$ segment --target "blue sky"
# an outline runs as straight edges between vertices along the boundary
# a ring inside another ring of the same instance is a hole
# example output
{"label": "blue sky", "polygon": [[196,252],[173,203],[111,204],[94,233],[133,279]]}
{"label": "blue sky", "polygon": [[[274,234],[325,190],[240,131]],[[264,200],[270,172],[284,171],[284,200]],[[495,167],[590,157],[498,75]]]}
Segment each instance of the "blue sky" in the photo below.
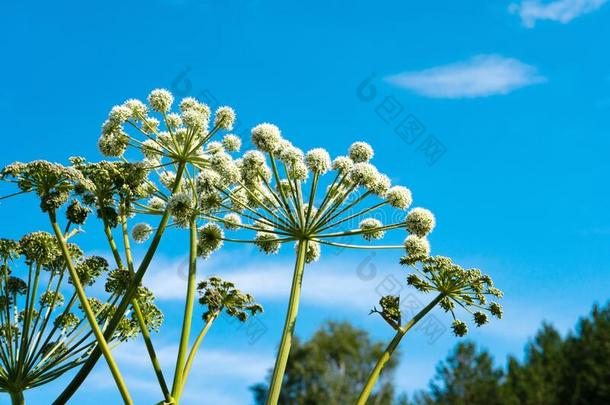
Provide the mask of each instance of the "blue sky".
{"label": "blue sky", "polygon": [[[4,143],[0,155],[0,164],[42,158],[61,162],[75,154],[100,159],[96,146],[100,126],[110,108],[130,97],[144,98],[153,87],[168,87],[179,96],[192,95],[236,108],[242,132],[264,120],[278,124],[287,138],[305,150],[323,145],[334,155],[342,154],[353,141],[364,140],[375,146],[376,164],[396,182],[412,188],[416,205],[424,206],[436,213],[438,225],[430,239],[435,253],[451,256],[464,265],[484,268],[505,292],[505,319],[471,333],[469,337],[490,348],[500,362],[510,353],[521,355],[523,345],[544,319],[566,332],[596,302],[606,302],[609,285],[610,195],[605,187],[610,170],[608,155],[610,148],[610,57],[606,49],[610,31],[610,7],[605,0],[513,1],[390,1],[374,4],[363,1],[313,1],[300,4],[262,0],[205,1],[154,0],[142,2],[5,2],[0,20],[0,43],[4,52],[0,72],[0,113]],[[185,404],[247,404],[251,399],[247,386],[262,380],[273,361],[281,330],[292,267],[289,249],[275,257],[263,257],[253,249],[230,245],[201,267],[204,274],[221,274],[253,292],[268,310],[260,319],[264,333],[253,345],[247,332],[221,318],[205,341],[185,397]],[[401,277],[396,255],[326,251],[320,262],[307,269],[297,335],[308,337],[325,319],[348,320],[368,330],[377,339],[389,340],[390,332],[380,319],[366,315],[390,276]],[[170,233],[146,279],[156,291],[169,321],[155,339],[167,370],[171,370],[181,316],[186,234]],[[410,392],[425,387],[437,363],[458,340],[446,332],[432,344],[422,331],[403,341],[401,366],[395,378],[400,389]],[[120,347],[116,354],[138,404],[160,399],[139,341]],[[6,201],[0,208],[4,237],[49,227],[32,198]],[[75,398],[75,404],[96,399],[118,404],[118,395],[102,363]],[[65,379],[25,394],[32,404],[44,404],[61,389]],[[82,243],[89,251],[103,253],[92,221]],[[436,313],[440,328],[451,324],[447,315]],[[403,121],[414,125],[407,134],[396,129]],[[362,278],[363,269],[376,270],[370,281]]]}

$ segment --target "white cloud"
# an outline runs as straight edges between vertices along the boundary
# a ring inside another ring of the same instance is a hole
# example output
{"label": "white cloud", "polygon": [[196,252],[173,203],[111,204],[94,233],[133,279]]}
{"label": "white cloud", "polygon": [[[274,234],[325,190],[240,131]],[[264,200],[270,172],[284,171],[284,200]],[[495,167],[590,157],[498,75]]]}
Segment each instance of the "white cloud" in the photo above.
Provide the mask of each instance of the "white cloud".
{"label": "white cloud", "polygon": [[[357,256],[343,257],[342,260],[331,258],[325,262],[308,265],[305,272],[302,290],[302,302],[312,305],[343,308],[360,312],[369,310],[378,301],[379,297],[375,290],[388,274],[395,273],[399,266],[394,263],[383,267],[381,258],[371,263],[376,271],[375,279],[367,281],[358,276],[358,268],[367,260]],[[201,271],[207,276],[215,274],[232,281],[242,290],[250,293],[259,301],[278,301],[285,302],[289,296],[294,264],[287,259],[272,258],[277,260],[250,260],[247,265],[238,266],[234,264],[228,265],[225,260],[221,259],[214,263],[202,262]],[[160,300],[184,300],[186,288],[186,278],[184,274],[182,260],[171,261],[167,260],[157,264],[147,272],[144,283]],[[366,257],[371,257],[369,252]]]}
{"label": "white cloud", "polygon": [[525,64],[514,58],[509,58],[498,55],[478,55],[468,60],[418,71],[406,72],[388,77],[387,80],[395,85],[428,97],[437,98],[470,98],[481,97],[499,94],[507,94],[517,89],[534,84],[545,82],[546,78],[538,74],[537,69],[533,66]]}
{"label": "white cloud", "polygon": [[561,0],[544,3],[539,0],[523,0],[521,4],[513,3],[509,6],[509,10],[514,13],[519,14],[523,25],[529,28],[533,28],[538,20],[545,20],[556,21],[564,24],[569,22],[581,15],[593,12],[605,4],[608,0]]}
{"label": "white cloud", "polygon": [[[264,380],[267,371],[274,363],[274,353],[208,348],[199,352],[195,360],[186,385],[182,402],[186,404],[209,404],[220,403],[230,405],[244,404],[244,399],[252,397],[247,387]],[[151,370],[149,358],[143,345],[136,341],[123,344],[113,351],[131,393],[138,403],[159,400],[161,395],[154,375]],[[171,382],[175,359],[178,349],[177,345],[157,344],[155,348],[166,378]],[[115,383],[109,373],[105,368],[90,375],[90,386],[103,391],[116,391]],[[231,386],[238,387],[230,390]]]}

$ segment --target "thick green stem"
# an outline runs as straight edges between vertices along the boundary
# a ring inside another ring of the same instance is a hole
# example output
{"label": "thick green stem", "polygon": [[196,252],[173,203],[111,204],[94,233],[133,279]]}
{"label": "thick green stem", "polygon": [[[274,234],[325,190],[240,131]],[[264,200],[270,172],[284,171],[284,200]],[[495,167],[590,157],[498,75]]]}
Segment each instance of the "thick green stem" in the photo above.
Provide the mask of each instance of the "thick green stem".
{"label": "thick green stem", "polygon": [[194,218],[190,225],[190,237],[189,268],[186,300],[185,304],[183,322],[180,343],[172,388],[172,396],[177,400],[183,381],[183,375],[185,363],[185,358],[187,354],[195,299],[196,281],[197,240],[197,230]]}
{"label": "thick green stem", "polygon": [[19,392],[10,392],[11,401],[12,405],[24,405],[25,403],[25,401],[24,396],[22,391],[17,391]]}
{"label": "thick green stem", "polygon": [[398,328],[396,334],[383,353],[377,362],[373,370],[369,376],[359,397],[355,405],[365,405],[384,367],[391,357],[396,348],[406,333],[422,318],[440,302],[445,295],[441,293],[423,309],[410,320],[405,326]]}
{"label": "thick green stem", "polygon": [[[106,329],[105,333],[109,335],[113,334],[131,301],[137,292],[138,287],[142,279],[150,264],[163,235],[170,217],[170,213],[166,208],[149,247],[134,277],[133,284],[123,297],[112,319]],[[82,384],[86,378],[90,374],[101,355],[100,349],[96,348],[91,354],[82,367],[69,384],[53,403],[53,405],[58,405],[65,404]],[[179,188],[185,168],[185,163],[180,163],[177,170],[176,179],[172,192],[175,193]]]}
{"label": "thick green stem", "polygon": [[291,290],[290,298],[279,349],[274,368],[271,381],[266,405],[277,405],[281,389],[290,350],[297,317],[303,276],[305,264],[305,257],[307,250],[307,240],[298,241],[298,248]]}
{"label": "thick green stem", "polygon": [[179,401],[183,391],[198,349],[203,339],[207,333],[216,317],[219,315],[216,312],[206,323],[206,324],[197,337],[190,352],[185,365],[182,378],[182,382],[179,390],[176,395],[176,401]]}
{"label": "thick green stem", "polygon": [[84,289],[74,266],[63,234],[56,221],[55,212],[49,212],[49,217],[57,240],[61,249],[75,289],[84,312],[97,341],[97,346],[104,356],[107,362],[109,368],[123,399],[126,404],[133,404],[132,400],[108,345],[106,339],[101,331],[97,322],[96,317],[89,304]]}

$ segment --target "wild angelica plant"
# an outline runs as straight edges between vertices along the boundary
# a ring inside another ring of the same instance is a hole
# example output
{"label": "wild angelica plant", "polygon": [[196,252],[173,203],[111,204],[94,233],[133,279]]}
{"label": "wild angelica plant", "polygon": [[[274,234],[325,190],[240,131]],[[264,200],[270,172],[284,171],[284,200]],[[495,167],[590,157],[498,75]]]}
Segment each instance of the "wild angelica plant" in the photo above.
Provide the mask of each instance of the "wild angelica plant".
{"label": "wild angelica plant", "polygon": [[[140,328],[165,404],[178,404],[199,343],[221,310],[242,319],[248,311],[253,316],[261,309],[249,295],[240,293],[231,283],[212,278],[199,286],[203,294],[200,300],[208,309],[204,318],[206,323],[190,351],[188,346],[195,302],[198,258],[207,258],[225,242],[253,243],[265,254],[277,253],[283,243],[295,243],[296,257],[288,309],[266,404],[277,404],[297,316],[304,266],[319,259],[322,245],[339,248],[368,249],[407,249],[407,260],[424,262],[431,251],[426,236],[435,226],[434,216],[427,209],[415,208],[404,215],[413,202],[410,190],[401,186],[391,186],[390,179],[369,162],[374,153],[370,145],[360,141],[352,144],[347,155],[332,159],[324,149],[317,148],[304,153],[283,137],[275,125],[264,123],[252,129],[252,141],[258,150],[249,151],[237,160],[229,153],[239,151],[242,140],[228,132],[219,142],[211,139],[221,131],[231,131],[236,113],[229,107],[217,108],[213,120],[209,107],[193,98],[185,98],[179,104],[179,112],[172,112],[173,96],[167,90],[157,89],[148,94],[148,105],[134,98],[112,108],[104,125],[98,143],[100,151],[114,160],[91,163],[80,157],[71,158],[69,167],[44,161],[11,164],[0,172],[0,179],[16,183],[20,191],[11,195],[33,192],[39,196],[41,209],[48,216],[77,297],[96,342],[80,370],[55,403],[66,403],[88,375],[103,353],[125,403],[133,403],[107,343],[125,328],[125,315],[131,306],[130,325]],[[189,267],[182,330],[171,391],[167,384],[149,333],[159,325],[162,316],[154,306],[152,294],[140,284],[168,227],[188,229]],[[106,289],[113,297],[113,308],[100,326],[94,306],[87,296],[77,268],[78,261],[67,242],[92,210],[101,222],[116,269],[109,273]],[[410,233],[402,246],[370,244],[382,238],[387,232],[401,228]],[[130,237],[137,243],[149,243],[146,252],[137,266],[131,252]],[[382,305],[384,319],[389,320],[392,298],[387,296]],[[227,238],[224,231],[253,232],[251,237]],[[58,211],[66,206],[67,223],[63,231],[58,222]],[[366,243],[348,244],[341,239],[360,235]],[[155,226],[137,220],[143,216],[160,218]],[[399,319],[394,326],[402,328]]]}
{"label": "wild angelica plant", "polygon": [[[252,129],[252,141],[258,150],[246,152],[236,163],[240,174],[229,188],[211,176],[200,180],[200,189],[219,190],[220,196],[215,190],[218,212],[210,212],[204,216],[224,225],[227,230],[255,231],[251,239],[227,238],[217,225],[211,225],[202,236],[211,241],[218,240],[255,244],[264,253],[275,254],[283,243],[296,243],[296,259],[288,309],[266,404],[277,404],[296,322],[303,274],[305,265],[319,259],[322,245],[343,248],[366,249],[395,249],[403,246],[340,243],[336,239],[359,235],[367,242],[383,239],[387,231],[403,228],[412,233],[409,238],[424,247],[428,246],[425,236],[434,228],[434,215],[424,208],[415,208],[399,220],[386,224],[374,216],[380,213],[383,218],[394,218],[397,211],[407,210],[413,201],[410,190],[401,186],[391,186],[390,179],[369,162],[374,154],[371,146],[363,142],[356,142],[349,147],[348,155],[332,160],[326,150],[317,148],[304,153],[282,137],[279,129],[275,125],[264,123]],[[388,207],[394,213],[387,213]]]}
{"label": "wild angelica plant", "polygon": [[[192,98],[184,98],[179,105],[180,113],[172,113],[173,96],[167,90],[158,89],[152,91],[148,97],[148,106],[141,101],[133,99],[113,108],[103,126],[98,144],[102,154],[118,160],[89,163],[82,158],[71,158],[72,167],[67,167],[42,161],[26,164],[16,163],[4,169],[0,178],[17,183],[21,193],[35,191],[41,198],[41,209],[48,214],[60,246],[65,240],[56,221],[56,210],[73,195],[83,206],[92,208],[103,223],[105,236],[117,266],[128,280],[114,315],[108,322],[103,335],[96,332],[99,344],[56,402],[65,403],[82,383],[102,354],[109,364],[124,401],[132,404],[131,399],[105,341],[117,330],[123,315],[130,305],[140,324],[145,323],[136,299],[141,287],[141,281],[151,262],[167,226],[189,227],[190,251],[188,287],[183,328],[174,381],[173,392],[180,387],[189,336],[196,286],[196,259],[198,255],[206,257],[212,252],[211,245],[204,240],[199,244],[196,220],[207,210],[207,203],[198,196],[195,179],[199,177],[199,172],[211,168],[217,173],[230,176],[232,158],[225,152],[239,149],[240,139],[232,134],[225,135],[221,142],[214,142],[210,139],[218,133],[232,128],[236,115],[230,107],[217,108],[210,130],[211,113],[209,107]],[[130,233],[136,242],[141,243],[152,237],[145,255],[138,267],[134,263],[129,242],[128,220],[137,213],[161,217],[156,227],[143,223],[136,224]],[[166,403],[173,403],[173,399],[165,380],[149,336],[143,328],[143,336]],[[113,236],[115,228],[119,229],[124,252],[122,255]],[[142,155],[133,157],[130,150],[138,150]],[[82,290],[78,298],[87,302]],[[174,223],[169,225],[170,218],[174,218]],[[64,256],[70,258],[64,248]]]}
{"label": "wild angelica plant", "polygon": [[412,268],[414,272],[407,275],[407,283],[422,293],[437,292],[436,296],[429,304],[416,314],[407,323],[403,322],[400,306],[400,297],[390,295],[382,297],[379,302],[381,310],[375,308],[370,312],[378,314],[397,332],[376,364],[368,378],[358,399],[357,405],[365,405],[384,366],[388,362],[399,343],[409,330],[430,311],[438,305],[446,312],[450,312],[453,318],[452,329],[455,335],[461,337],[467,334],[468,329],[466,323],[458,319],[455,314],[456,305],[472,315],[474,322],[478,327],[487,323],[489,319],[488,313],[500,319],[503,315],[502,308],[497,302],[489,301],[488,297],[502,298],[502,292],[494,286],[491,277],[482,273],[479,269],[465,269],[454,263],[449,258],[440,256],[430,257],[412,246],[414,242],[407,237],[405,245],[412,248],[400,259],[401,264]]}
{"label": "wild angelica plant", "polygon": [[[50,382],[83,363],[97,344],[76,294],[65,283],[72,283],[66,275],[67,265],[55,237],[45,232],[33,232],[16,241],[0,238],[0,390],[9,393],[13,404],[24,404],[24,391]],[[106,260],[98,256],[85,256],[77,245],[70,243],[67,246],[74,261],[74,266],[82,283],[89,288],[101,279],[107,276],[109,283],[112,277]],[[92,297],[87,299],[99,324],[104,325],[114,313],[118,293],[112,292],[103,301]],[[123,316],[119,327],[107,341],[114,346],[136,336],[140,330],[132,316]],[[147,328],[157,329],[162,321],[161,314],[145,295],[141,295],[142,302],[147,308]]]}

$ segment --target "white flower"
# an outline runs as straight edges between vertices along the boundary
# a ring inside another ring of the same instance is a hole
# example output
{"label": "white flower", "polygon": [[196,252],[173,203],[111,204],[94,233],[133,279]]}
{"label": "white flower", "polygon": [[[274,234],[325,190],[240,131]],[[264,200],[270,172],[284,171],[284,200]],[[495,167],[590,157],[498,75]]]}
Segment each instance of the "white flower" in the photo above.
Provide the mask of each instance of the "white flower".
{"label": "white flower", "polygon": [[221,176],[217,172],[210,169],[203,168],[197,177],[196,182],[196,186],[198,193],[205,194],[216,192],[218,187],[221,185]]}
{"label": "white flower", "polygon": [[356,184],[369,188],[373,187],[378,179],[378,172],[376,168],[372,165],[365,162],[355,163],[350,173],[351,181]]}
{"label": "white flower", "polygon": [[124,102],[124,106],[130,110],[130,117],[134,120],[140,120],[148,114],[148,109],[145,104],[141,101],[136,99],[130,99]]}
{"label": "white flower", "polygon": [[287,164],[294,164],[297,162],[302,162],[304,158],[303,151],[298,148],[293,146],[289,141],[281,140],[280,144],[275,152],[277,155],[278,159],[282,161]]}
{"label": "white flower", "polygon": [[263,252],[267,254],[278,254],[280,247],[280,243],[277,239],[279,238],[274,234],[266,232],[257,232],[255,238],[255,245]]}
{"label": "white flower", "polygon": [[270,179],[271,175],[271,171],[266,165],[265,157],[260,151],[247,151],[244,155],[239,164],[241,170],[242,178],[247,184],[258,184],[260,181],[259,175],[267,179]]}
{"label": "white flower", "polygon": [[419,237],[415,235],[410,235],[405,239],[404,244],[405,248],[410,261],[419,260],[423,259],[429,255],[431,250],[430,245],[427,239]]}
{"label": "white flower", "polygon": [[367,162],[373,157],[374,153],[373,149],[368,143],[362,142],[355,142],[350,146],[349,151],[349,157],[356,163]]}
{"label": "white flower", "polygon": [[224,184],[225,185],[233,184],[239,180],[240,172],[235,162],[230,155],[224,152],[219,152],[214,154],[209,158],[210,162],[210,167],[218,173],[221,177]]}
{"label": "white flower", "polygon": [[208,119],[210,118],[211,114],[210,108],[207,105],[200,102],[194,98],[190,97],[186,97],[181,100],[179,107],[181,112],[185,112],[188,110],[193,110],[197,111],[201,113]]}
{"label": "white flower", "polygon": [[304,181],[307,179],[308,175],[308,169],[306,165],[302,162],[301,161],[297,161],[297,162],[289,167],[288,168],[288,174],[291,179],[297,180]]}
{"label": "white flower", "polygon": [[149,199],[147,203],[148,207],[154,210],[164,210],[165,206],[165,201],[157,196],[154,196]]}
{"label": "white flower", "polygon": [[[308,241],[307,244],[307,249],[305,253],[305,262],[307,263],[311,263],[316,261],[319,260],[321,253],[320,243],[313,241]],[[298,250],[298,243],[296,243],[295,246],[295,250]]]}
{"label": "white flower", "polygon": [[321,174],[325,174],[330,169],[331,165],[331,160],[328,152],[322,148],[316,148],[311,150],[306,154],[305,159],[305,163],[309,170],[315,173]]}
{"label": "white flower", "polygon": [[132,111],[128,107],[124,106],[114,106],[111,110],[108,116],[109,121],[116,125],[121,125],[125,123],[132,115]]}
{"label": "white flower", "polygon": [[216,141],[212,141],[207,143],[205,148],[207,152],[213,154],[221,152],[224,152],[224,148],[221,142]]}
{"label": "white flower", "polygon": [[141,148],[142,153],[144,157],[150,160],[157,160],[161,157],[162,153],[162,149],[157,142],[151,139],[147,139],[142,143]]}
{"label": "white flower", "polygon": [[132,229],[132,237],[136,243],[142,243],[148,240],[153,231],[153,229],[149,224],[145,223],[137,223]]}
{"label": "white flower", "polygon": [[168,90],[162,89],[155,89],[149,94],[148,99],[149,104],[153,110],[159,112],[163,113],[167,113],[171,107],[174,99],[172,95]]}
{"label": "white flower", "polygon": [[335,170],[342,172],[347,172],[352,169],[354,163],[349,157],[345,156],[340,156],[336,158],[335,158],[332,163],[332,169]]}
{"label": "white flower", "polygon": [[183,125],[182,117],[178,114],[174,113],[171,113],[166,115],[166,123],[169,128],[175,129]]}
{"label": "white flower", "polygon": [[204,258],[210,257],[210,254],[217,250],[221,247],[223,243],[224,233],[222,229],[215,223],[208,223],[199,228],[198,233],[199,238],[198,245],[198,255]]}
{"label": "white flower", "polygon": [[229,213],[224,216],[223,221],[224,219],[223,224],[227,230],[237,230],[241,227],[242,223],[241,217],[238,214],[234,213]]}
{"label": "white flower", "polygon": [[241,146],[241,139],[237,136],[233,134],[228,134],[223,137],[222,144],[227,151],[232,152],[237,152],[240,150]]}
{"label": "white flower", "polygon": [[127,148],[129,140],[128,135],[121,131],[119,132],[106,134],[102,134],[99,139],[98,144],[99,149],[102,154],[109,157],[119,157],[123,155]]}
{"label": "white flower", "polygon": [[208,123],[206,116],[200,112],[194,109],[190,109],[182,113],[182,120],[185,126],[188,128],[196,130],[207,129]]}
{"label": "white flower", "polygon": [[388,191],[391,185],[391,181],[390,181],[389,177],[384,174],[379,173],[375,178],[373,185],[370,187],[370,191],[374,194],[379,196],[384,197]]}
{"label": "white flower", "polygon": [[422,208],[414,208],[407,214],[406,221],[406,228],[408,232],[417,236],[423,237],[432,231],[435,226],[435,218],[431,211],[427,209]]}
{"label": "white flower", "polygon": [[393,207],[400,209],[405,210],[411,205],[412,201],[412,195],[411,191],[407,188],[402,186],[394,186],[387,191],[386,198],[387,202]]}
{"label": "white flower", "polygon": [[281,139],[281,133],[278,127],[272,124],[268,123],[262,123],[253,128],[251,132],[252,138],[252,143],[260,150],[264,152],[273,152],[279,147]]}
{"label": "white flower", "polygon": [[190,195],[182,192],[174,194],[169,198],[168,203],[168,210],[179,222],[183,223],[185,220],[188,221],[188,218],[192,212],[192,200]]}
{"label": "white flower", "polygon": [[365,240],[369,241],[375,239],[382,239],[385,233],[383,230],[379,230],[383,225],[380,221],[374,218],[367,218],[360,221],[359,227],[362,231],[366,231],[362,235]]}
{"label": "white flower", "polygon": [[235,120],[235,111],[230,107],[226,106],[222,106],[217,109],[215,114],[215,118],[214,125],[220,127],[218,128],[224,129],[229,131],[233,129],[233,127]]}
{"label": "white flower", "polygon": [[172,189],[175,183],[176,179],[176,175],[177,174],[172,171],[164,171],[159,174],[159,180],[166,188],[171,189]]}
{"label": "white flower", "polygon": [[142,123],[141,128],[142,131],[148,134],[157,133],[158,131],[159,125],[160,123],[158,119],[151,117],[145,117],[145,118]]}

